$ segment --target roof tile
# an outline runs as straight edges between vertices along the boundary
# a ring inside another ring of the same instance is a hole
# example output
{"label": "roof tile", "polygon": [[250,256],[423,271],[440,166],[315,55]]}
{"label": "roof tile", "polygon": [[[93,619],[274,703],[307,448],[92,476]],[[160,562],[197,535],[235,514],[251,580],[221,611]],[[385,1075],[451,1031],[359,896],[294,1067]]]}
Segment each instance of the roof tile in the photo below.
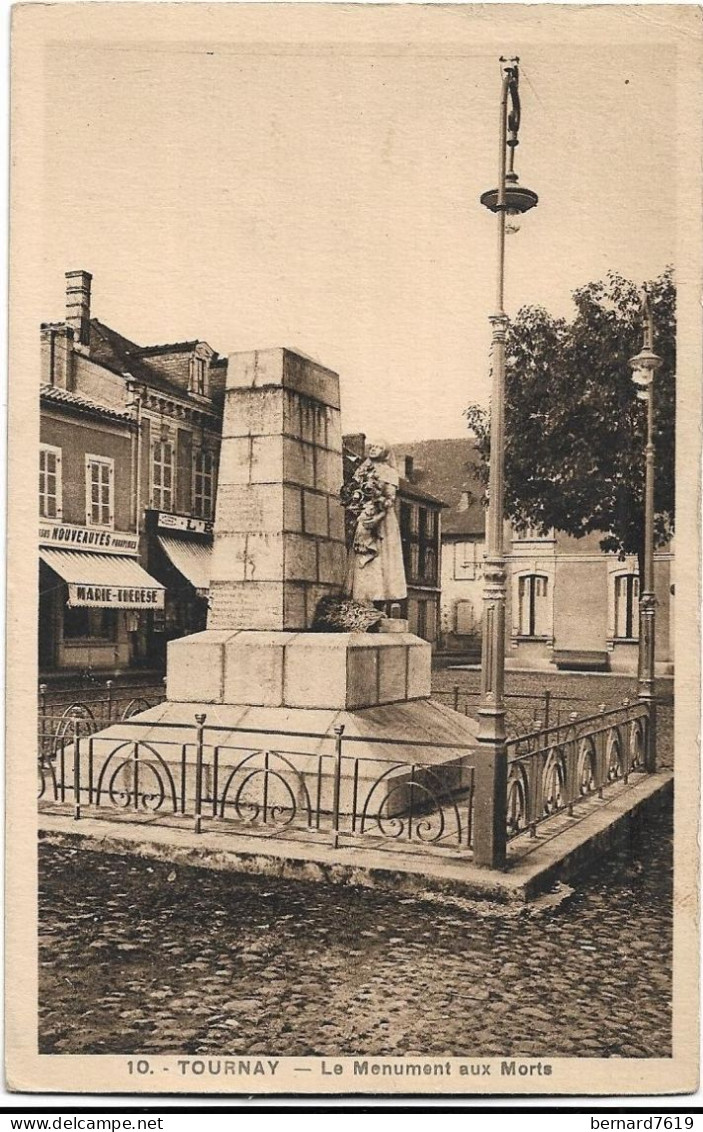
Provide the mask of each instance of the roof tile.
{"label": "roof tile", "polygon": [[110,407],[97,402],[86,396],[63,388],[42,383],[40,387],[40,396],[42,401],[63,404],[79,411],[122,421],[131,421],[131,416],[128,411]]}
{"label": "roof tile", "polygon": [[447,506],[442,518],[442,535],[483,535],[485,530],[484,488],[478,476],[480,457],[474,440],[468,435],[464,438],[418,441],[392,445],[392,450],[402,475],[404,470],[403,457],[412,456],[413,465],[410,481],[416,487],[444,501]]}

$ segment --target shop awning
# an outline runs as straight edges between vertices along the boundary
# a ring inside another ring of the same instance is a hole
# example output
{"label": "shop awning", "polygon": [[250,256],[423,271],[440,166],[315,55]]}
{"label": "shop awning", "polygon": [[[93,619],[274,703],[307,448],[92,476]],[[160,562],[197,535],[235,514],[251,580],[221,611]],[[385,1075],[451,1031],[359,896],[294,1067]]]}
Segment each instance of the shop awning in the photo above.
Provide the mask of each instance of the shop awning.
{"label": "shop awning", "polygon": [[158,536],[158,540],[162,548],[178,571],[189,581],[201,596],[207,596],[210,589],[212,546],[164,536]]}
{"label": "shop awning", "polygon": [[111,607],[129,609],[164,609],[164,587],[145,571],[135,559],[117,555],[105,555],[40,548],[40,559],[68,584],[68,606],[73,607]]}

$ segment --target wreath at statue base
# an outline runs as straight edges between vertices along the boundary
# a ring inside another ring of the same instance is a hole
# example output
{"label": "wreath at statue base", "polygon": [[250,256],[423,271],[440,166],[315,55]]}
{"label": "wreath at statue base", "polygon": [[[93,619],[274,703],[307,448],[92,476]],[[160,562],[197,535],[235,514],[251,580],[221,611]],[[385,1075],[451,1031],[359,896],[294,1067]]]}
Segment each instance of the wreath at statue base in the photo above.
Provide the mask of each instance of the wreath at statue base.
{"label": "wreath at statue base", "polygon": [[328,596],[321,599],[317,606],[312,626],[312,631],[337,633],[344,632],[377,632],[381,622],[387,619],[384,612],[340,594],[339,596]]}

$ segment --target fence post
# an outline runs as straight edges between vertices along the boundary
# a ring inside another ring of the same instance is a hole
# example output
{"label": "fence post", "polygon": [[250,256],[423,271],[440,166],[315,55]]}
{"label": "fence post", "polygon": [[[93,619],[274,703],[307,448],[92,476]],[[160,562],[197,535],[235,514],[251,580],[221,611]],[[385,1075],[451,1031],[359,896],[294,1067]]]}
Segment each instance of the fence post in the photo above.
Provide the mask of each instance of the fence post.
{"label": "fence post", "polygon": [[654,696],[650,699],[646,701],[643,697],[640,702],[646,705],[648,710],[646,732],[647,737],[645,747],[645,767],[648,773],[656,773],[658,768],[657,761],[657,702]]}
{"label": "fence post", "polygon": [[574,812],[574,805],[579,787],[577,780],[578,754],[578,742],[575,724],[579,715],[575,712],[571,712],[568,717],[572,727],[567,731],[566,750],[566,759],[567,777],[566,790],[568,798],[567,809],[568,816],[572,817]]}
{"label": "fence post", "polygon": [[107,717],[108,725],[112,720],[112,693],[113,681],[109,678],[106,682],[107,692]]}
{"label": "fence post", "polygon": [[333,831],[332,838],[332,844],[335,849],[339,847],[339,827],[340,823],[339,818],[341,785],[342,753],[342,740],[344,729],[345,729],[343,724],[334,727],[335,741],[335,756],[334,777],[332,827]]}
{"label": "fence post", "polygon": [[[599,765],[598,798],[603,799],[603,790],[607,777],[607,731],[601,730],[598,736],[598,763]],[[601,703],[598,710],[601,715],[604,715],[606,711],[606,703]]]}
{"label": "fence post", "polygon": [[551,692],[549,689],[545,689],[544,696],[544,711],[545,729],[548,729],[550,724],[550,708]]}
{"label": "fence post", "polygon": [[474,860],[477,865],[498,869],[505,869],[507,841],[507,752],[504,741],[499,748],[479,746],[476,751],[474,810]]}
{"label": "fence post", "polygon": [[459,698],[460,690],[459,685],[454,685],[453,692],[453,707],[455,711],[459,712]]}
{"label": "fence post", "polygon": [[39,685],[40,724],[40,757],[45,758],[46,736],[46,698],[47,686],[44,682]]}
{"label": "fence post", "polygon": [[74,820],[80,820],[81,816],[80,788],[80,740],[78,716],[78,710],[74,708],[72,715],[73,759],[73,782],[74,804]]}
{"label": "fence post", "polygon": [[197,726],[196,733],[195,813],[195,833],[200,835],[202,823],[202,783],[203,761],[203,750],[204,742],[203,738],[206,713],[196,713],[195,718]]}

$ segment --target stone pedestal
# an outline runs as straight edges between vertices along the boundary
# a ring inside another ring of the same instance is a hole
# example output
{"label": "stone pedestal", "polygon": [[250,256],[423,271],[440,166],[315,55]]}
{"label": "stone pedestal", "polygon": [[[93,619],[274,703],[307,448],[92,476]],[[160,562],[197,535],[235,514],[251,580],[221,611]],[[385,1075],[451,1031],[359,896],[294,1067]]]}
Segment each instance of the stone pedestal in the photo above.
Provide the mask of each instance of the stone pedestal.
{"label": "stone pedestal", "polygon": [[168,644],[167,697],[170,702],[191,702],[196,699],[204,703],[296,708],[351,710],[429,698],[431,690],[431,645],[407,633],[390,634],[354,633],[341,634],[221,630],[208,630]]}
{"label": "stone pedestal", "polygon": [[312,625],[318,600],[341,589],[345,574],[344,513],[338,497],[343,477],[338,375],[323,367],[284,348],[229,355],[227,385],[219,472],[208,628],[216,629],[305,630]]}

